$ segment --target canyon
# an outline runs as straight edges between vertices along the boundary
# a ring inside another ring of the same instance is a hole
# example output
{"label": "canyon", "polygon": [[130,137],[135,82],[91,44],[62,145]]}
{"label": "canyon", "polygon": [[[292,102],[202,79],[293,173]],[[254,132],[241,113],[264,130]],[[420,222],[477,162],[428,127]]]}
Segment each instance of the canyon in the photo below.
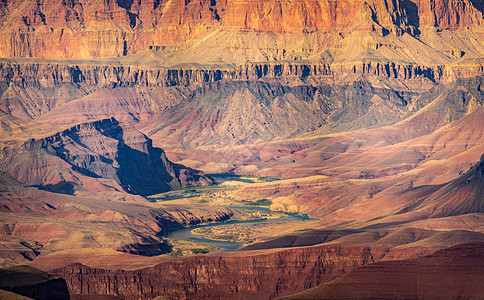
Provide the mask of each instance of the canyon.
{"label": "canyon", "polygon": [[[484,238],[484,6],[478,0],[296,0],[204,0],[30,1],[6,0],[0,2],[0,259],[1,273],[16,270],[56,280],[59,284],[48,292],[39,284],[40,294],[58,293],[62,299],[276,299],[386,298],[482,297],[482,245]],[[225,252],[213,245],[171,238],[170,233],[187,228],[204,237],[244,243],[240,250]],[[30,294],[6,289],[0,293]]]}

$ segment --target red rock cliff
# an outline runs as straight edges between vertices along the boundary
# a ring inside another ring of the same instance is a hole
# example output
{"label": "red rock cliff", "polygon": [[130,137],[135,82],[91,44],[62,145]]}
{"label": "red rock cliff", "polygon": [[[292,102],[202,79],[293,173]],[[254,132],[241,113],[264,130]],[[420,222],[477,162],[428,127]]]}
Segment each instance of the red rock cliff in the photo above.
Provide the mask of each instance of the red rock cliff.
{"label": "red rock cliff", "polygon": [[291,33],[320,32],[346,33],[356,30],[376,30],[383,33],[392,32],[398,35],[405,31],[416,34],[421,27],[430,26],[455,29],[464,26],[482,26],[482,13],[468,0],[408,0],[404,1],[374,0],[370,1],[358,0],[303,0],[293,1],[273,0],[267,1],[253,0],[249,1],[233,0],[217,1],[213,0],[185,1],[178,0],[98,1],[70,0],[61,2],[49,0],[33,1],[8,0],[0,3],[0,57],[82,58],[120,56],[145,50],[149,45],[165,45],[183,42],[204,35],[212,28],[233,28],[274,33],[287,32]]}
{"label": "red rock cliff", "polygon": [[383,249],[372,249],[360,246],[315,246],[317,247],[302,248],[266,253],[257,251],[243,254],[241,252],[227,253],[220,255],[197,256],[184,258],[161,263],[153,267],[135,271],[114,271],[92,268],[77,264],[54,270],[50,272],[65,279],[72,294],[97,294],[122,296],[129,299],[150,299],[161,295],[170,299],[268,299],[312,287],[335,278],[359,266],[374,262],[382,258],[387,251]]}

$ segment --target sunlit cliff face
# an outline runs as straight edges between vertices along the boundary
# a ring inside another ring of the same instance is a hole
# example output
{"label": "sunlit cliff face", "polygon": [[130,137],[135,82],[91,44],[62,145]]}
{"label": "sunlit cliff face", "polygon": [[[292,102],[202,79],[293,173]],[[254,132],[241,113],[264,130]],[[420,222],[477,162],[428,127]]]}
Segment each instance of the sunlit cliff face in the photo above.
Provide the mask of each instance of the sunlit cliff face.
{"label": "sunlit cliff face", "polygon": [[[275,48],[282,51],[277,57],[293,58],[317,53],[330,44],[336,43],[341,36],[347,36],[356,31],[377,32],[381,35],[392,34],[398,36],[409,33],[415,37],[433,28],[445,29],[474,28],[482,25],[482,14],[470,0],[462,1],[369,1],[178,1],[125,1],[90,2],[74,1],[61,2],[7,1],[1,7],[0,32],[3,38],[0,57],[76,58],[94,58],[120,56],[137,53],[155,45],[161,46],[183,43],[219,30],[238,30],[262,33],[264,43],[259,45],[260,51]],[[254,47],[244,42],[231,47]],[[289,48],[295,41],[298,45],[293,49]],[[280,39],[274,47],[273,41]],[[297,42],[303,38],[304,43]]]}

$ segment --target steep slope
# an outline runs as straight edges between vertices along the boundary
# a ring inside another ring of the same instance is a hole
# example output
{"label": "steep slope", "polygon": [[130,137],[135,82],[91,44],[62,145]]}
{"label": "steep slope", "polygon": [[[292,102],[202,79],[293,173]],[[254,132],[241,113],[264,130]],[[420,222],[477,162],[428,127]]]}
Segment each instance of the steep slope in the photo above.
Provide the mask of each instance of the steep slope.
{"label": "steep slope", "polygon": [[[397,124],[356,132],[344,133],[336,135],[324,135],[311,139],[312,145],[306,140],[306,147],[301,149],[293,146],[294,150],[260,157],[266,160],[260,161],[247,159],[244,163],[253,164],[252,174],[286,178],[299,178],[255,185],[239,191],[233,196],[257,200],[261,198],[272,199],[272,209],[305,212],[322,217],[326,221],[350,222],[364,218],[370,219],[393,214],[437,191],[443,185],[463,174],[478,162],[484,150],[482,142],[482,121],[484,117],[481,102],[480,79],[467,82],[457,82],[421,97],[422,102],[429,103],[413,115]],[[284,149],[284,145],[296,144],[303,139],[294,139],[283,143],[271,143],[248,149],[262,153],[276,149]],[[224,152],[231,153],[242,152],[243,147]],[[467,196],[458,197],[455,193],[455,205]],[[244,168],[240,167],[240,172],[244,172]]]}
{"label": "steep slope", "polygon": [[[354,270],[361,266],[367,266],[371,270],[381,265],[392,265],[408,276],[412,275],[414,261],[382,262],[373,267],[375,262],[383,260],[390,255],[392,260],[399,257],[412,258],[433,253],[435,249],[431,241],[431,237],[437,237],[443,233],[422,230],[406,229],[397,231],[370,231],[363,234],[354,234],[353,242],[347,241],[340,244],[327,243],[313,246],[246,251],[179,258],[161,262],[154,266],[138,270],[116,270],[84,265],[78,263],[48,271],[65,279],[69,284],[70,293],[79,294],[110,295],[131,298],[153,298],[159,296],[170,298],[211,299],[269,299],[291,294],[291,291],[303,290],[322,283],[328,282]],[[465,278],[472,277],[482,270],[481,259],[477,259],[481,250],[483,234],[474,234],[474,238],[467,238],[467,242],[474,242],[474,244],[466,244],[452,248],[445,254],[437,254],[429,261],[425,258],[418,260],[437,266],[435,276],[446,276],[446,264],[457,267],[459,279],[456,285],[466,284]],[[457,233],[453,232],[455,236],[469,237],[473,234],[468,232]],[[420,240],[427,241],[421,245],[409,246]],[[333,231],[333,236],[350,234]],[[159,276],[160,272],[167,272],[171,276]],[[480,276],[472,279],[472,283],[478,283]],[[464,267],[471,265],[475,261],[474,266],[468,270]],[[442,249],[448,247],[441,244],[436,249]],[[410,249],[398,249],[408,245]],[[398,281],[404,286],[406,281]],[[409,266],[410,270],[404,267]],[[263,284],[269,282],[273,284]]]}
{"label": "steep slope", "polygon": [[445,299],[468,298],[481,298],[484,294],[484,290],[482,286],[484,263],[483,258],[484,250],[482,242],[475,244],[465,244],[446,249],[425,257],[409,260],[386,262],[380,262],[360,268],[336,280],[282,299],[380,299],[384,298],[399,299],[403,298],[407,299],[438,298]]}
{"label": "steep slope", "polygon": [[217,83],[195,90],[187,100],[161,113],[144,123],[149,125],[141,129],[157,143],[168,148],[179,148],[181,145],[169,145],[169,141],[176,140],[185,148],[210,147],[218,149],[227,145],[247,145],[290,138],[322,128],[331,132],[372,127],[394,121],[407,115],[413,93],[405,91],[396,91],[385,88],[374,88],[367,82],[363,80],[348,85],[334,86],[323,84],[317,86],[307,83],[300,83],[295,86],[276,83],[264,83],[255,81],[240,81]]}
{"label": "steep slope", "polygon": [[[126,257],[121,254],[128,253],[147,256],[154,256],[169,252],[171,247],[160,236],[171,230],[195,224],[225,221],[237,215],[237,212],[229,208],[202,205],[196,206],[166,205],[159,203],[150,203],[144,198],[124,193],[102,192],[92,195],[88,198],[45,191],[19,183],[7,174],[0,173],[0,265],[4,267],[33,261],[40,256],[55,252],[76,249],[82,252],[74,255],[80,259],[83,257],[92,258],[92,253],[97,251],[103,255],[111,254],[119,259],[135,260],[127,265],[145,264],[148,259],[139,259],[133,255]],[[57,259],[56,264],[63,261]],[[80,249],[85,249],[83,253]]]}
{"label": "steep slope", "polygon": [[147,137],[133,129],[122,125],[113,118],[89,123],[84,123],[47,137],[36,139],[29,139],[18,148],[14,146],[4,146],[4,153],[2,159],[2,169],[21,182],[39,186],[44,189],[57,192],[74,194],[76,189],[89,190],[94,192],[109,191],[125,191],[145,195],[166,191],[173,188],[194,184],[207,184],[212,181],[194,171],[169,162],[162,149],[154,148]]}
{"label": "steep slope", "polygon": [[[70,283],[69,289],[72,294],[86,293],[102,295],[114,295],[129,298],[153,298],[159,296],[172,298],[209,299],[263,299],[272,298],[287,290],[300,290],[305,286],[311,286],[326,281],[360,265],[364,265],[379,259],[385,254],[385,249],[371,249],[359,246],[350,247],[332,246],[321,246],[309,248],[297,248],[283,251],[251,252],[237,252],[214,255],[196,256],[163,262],[153,267],[133,271],[107,270],[85,266],[80,264],[74,264],[53,270],[49,272],[63,278]],[[171,276],[159,276],[160,272]],[[275,284],[263,284],[270,281]]]}
{"label": "steep slope", "polygon": [[408,208],[404,209],[402,212],[411,211],[416,214],[427,215],[430,217],[442,217],[472,213],[480,213],[484,212],[484,154],[480,161],[467,172],[443,186],[440,189],[429,196],[410,204]]}

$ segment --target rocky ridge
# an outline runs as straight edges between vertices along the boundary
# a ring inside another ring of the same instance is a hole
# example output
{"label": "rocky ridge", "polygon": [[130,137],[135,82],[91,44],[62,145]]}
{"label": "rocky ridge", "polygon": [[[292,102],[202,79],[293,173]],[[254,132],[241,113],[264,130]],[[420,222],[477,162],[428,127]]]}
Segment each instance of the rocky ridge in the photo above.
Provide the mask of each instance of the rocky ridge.
{"label": "rocky ridge", "polygon": [[[123,193],[101,192],[85,197],[50,192],[21,184],[5,173],[0,175],[0,200],[2,204],[0,211],[0,263],[1,267],[23,264],[36,259],[39,255],[66,250],[91,249],[103,250],[111,249],[127,253],[145,256],[156,256],[169,252],[171,248],[161,236],[172,230],[193,225],[226,221],[238,215],[235,210],[225,207],[167,205],[156,203],[150,203],[143,197]],[[134,255],[128,259],[137,260]]]}
{"label": "rocky ridge", "polygon": [[74,194],[77,188],[94,192],[99,192],[107,190],[122,191],[145,195],[158,193],[183,186],[197,184],[209,184],[211,180],[196,172],[179,165],[175,165],[168,161],[162,149],[153,147],[150,139],[133,129],[122,125],[113,118],[77,125],[54,135],[39,139],[30,139],[22,144],[20,148],[4,145],[2,158],[3,162],[3,169],[20,182],[39,186],[44,189],[55,192]]}

